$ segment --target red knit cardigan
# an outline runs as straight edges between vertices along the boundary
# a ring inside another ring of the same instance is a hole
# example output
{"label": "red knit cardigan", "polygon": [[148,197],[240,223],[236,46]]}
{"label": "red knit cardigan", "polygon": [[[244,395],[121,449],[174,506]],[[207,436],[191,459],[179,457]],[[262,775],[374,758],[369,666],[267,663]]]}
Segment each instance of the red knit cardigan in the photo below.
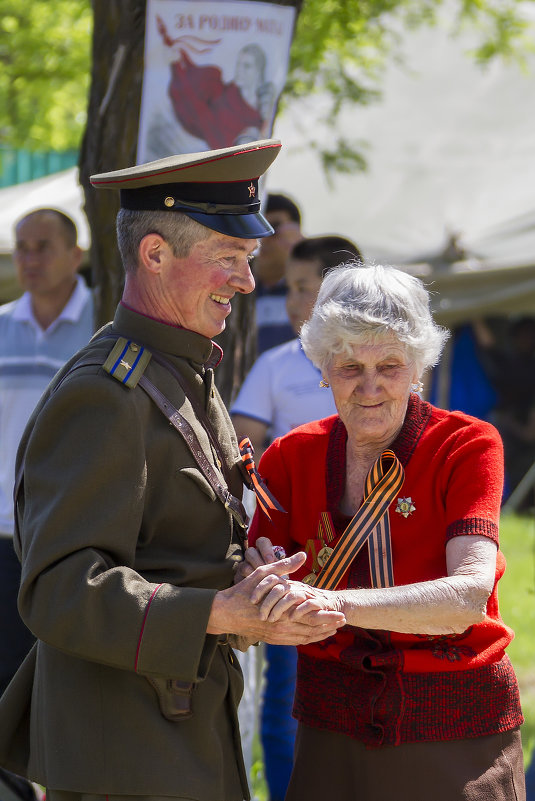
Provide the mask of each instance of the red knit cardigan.
{"label": "red knit cardigan", "polygon": [[[459,635],[414,635],[346,626],[329,640],[300,648],[294,715],[306,724],[349,734],[370,746],[395,745],[409,741],[456,739],[487,735],[517,727],[522,721],[516,677],[505,651],[514,634],[499,617],[497,583],[505,569],[505,558],[498,550],[495,585],[488,602],[485,620]],[[389,509],[395,582],[396,586],[446,576],[445,545],[453,536],[481,534],[498,542],[498,528],[503,482],[503,455],[500,437],[494,426],[461,413],[439,410],[411,394],[403,427],[392,448],[406,469],[402,490]],[[261,459],[260,472],[287,513],[274,513],[273,523],[258,511],[251,526],[250,542],[265,535],[289,553],[307,549],[307,564],[292,578],[301,578],[313,569],[313,556],[323,546],[319,526],[321,512],[330,512],[337,539],[349,521],[338,512],[345,481],[345,452],[347,433],[337,415],[299,427],[273,443]],[[340,586],[370,587],[368,551],[364,545]],[[398,510],[400,500],[410,499],[411,512],[405,516]]]}

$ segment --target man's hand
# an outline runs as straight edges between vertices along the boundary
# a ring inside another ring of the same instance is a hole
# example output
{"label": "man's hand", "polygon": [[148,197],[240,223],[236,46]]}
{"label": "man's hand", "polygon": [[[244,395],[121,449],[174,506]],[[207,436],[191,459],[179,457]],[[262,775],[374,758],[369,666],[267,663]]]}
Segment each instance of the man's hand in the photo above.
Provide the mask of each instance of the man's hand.
{"label": "man's hand", "polygon": [[[297,645],[320,641],[334,635],[340,626],[345,624],[345,615],[335,610],[310,607],[299,613],[299,605],[308,600],[309,596],[306,592],[306,585],[285,578],[304,564],[306,556],[303,552],[276,561],[269,539],[262,543],[259,539],[256,549],[248,549],[247,562],[251,572],[231,588],[218,592],[215,597],[206,633],[217,634],[231,633],[245,636],[253,642],[259,640],[274,644]],[[289,599],[277,610],[272,609],[287,595]],[[267,620],[272,610],[275,620]],[[252,566],[257,561],[261,563],[254,570]],[[267,604],[261,613],[263,599]],[[274,559],[268,563],[265,559]]]}
{"label": "man's hand", "polygon": [[234,582],[237,583],[246,577],[251,575],[254,570],[261,565],[272,564],[279,561],[274,551],[274,546],[268,538],[264,537],[260,537],[257,541],[255,547],[249,547],[245,552],[244,559],[238,566],[235,573]]}

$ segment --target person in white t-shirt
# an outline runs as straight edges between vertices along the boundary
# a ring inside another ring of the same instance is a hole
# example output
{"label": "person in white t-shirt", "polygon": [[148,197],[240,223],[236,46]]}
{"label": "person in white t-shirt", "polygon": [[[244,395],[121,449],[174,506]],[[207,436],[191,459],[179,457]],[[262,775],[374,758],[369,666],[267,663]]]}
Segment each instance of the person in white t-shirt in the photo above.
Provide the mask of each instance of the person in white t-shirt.
{"label": "person in white t-shirt", "polygon": [[[335,414],[336,410],[331,390],[323,386],[321,373],[304,354],[299,337],[263,352],[251,368],[230,410],[238,440],[247,435],[253,446],[256,465],[268,443],[299,425]],[[296,647],[265,645],[266,669],[262,708],[261,733],[266,777],[270,801],[283,801],[292,766],[296,722],[291,716],[295,683],[296,661]],[[286,306],[291,326],[298,337],[301,327],[311,314],[324,275],[332,268],[351,259],[362,263],[360,251],[350,240],[339,236],[329,235],[302,239],[292,248],[285,272],[287,289]]]}
{"label": "person in white t-shirt", "polygon": [[72,355],[89,340],[93,332],[93,301],[91,292],[78,272],[82,259],[82,252],[77,243],[77,232],[74,221],[57,209],[43,208],[27,213],[15,226],[15,249],[13,255],[19,283],[24,292],[18,299],[0,306],[0,626],[0,695],[8,684],[33,642],[33,637],[21,621],[17,609],[17,596],[20,579],[20,566],[13,549],[13,493],[16,452],[27,422],[39,398],[55,374]]}
{"label": "person in white t-shirt", "polygon": [[275,231],[273,235],[262,240],[253,262],[253,273],[255,280],[255,311],[258,354],[292,339],[294,332],[288,318],[285,301],[286,291],[285,270],[292,249],[304,236],[301,230],[301,212],[296,203],[286,195],[275,193],[268,193],[263,214]]}

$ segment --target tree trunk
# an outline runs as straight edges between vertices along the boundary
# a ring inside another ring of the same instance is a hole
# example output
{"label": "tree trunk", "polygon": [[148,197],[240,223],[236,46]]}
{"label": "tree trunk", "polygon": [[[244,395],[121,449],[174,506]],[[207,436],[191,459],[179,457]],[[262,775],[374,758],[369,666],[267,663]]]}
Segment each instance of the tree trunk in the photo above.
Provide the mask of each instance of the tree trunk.
{"label": "tree trunk", "polygon": [[94,19],[92,73],[87,122],[80,158],[80,180],[85,196],[85,210],[91,233],[90,262],[96,297],[96,320],[98,327],[111,319],[121,294],[123,282],[123,271],[116,243],[115,220],[119,205],[118,193],[107,190],[94,190],[89,183],[90,175],[131,166],[136,163],[138,125],[142,83],[146,0],[93,0]]}
{"label": "tree trunk", "polygon": [[[107,190],[94,190],[88,181],[92,174],[128,167],[136,164],[136,157],[143,70],[146,0],[93,0],[94,21],[92,75],[87,121],[80,157],[80,180],[85,196],[85,209],[91,233],[90,262],[96,302],[96,324],[100,326],[111,319],[121,295],[124,275],[116,243],[115,220],[119,205],[118,193]],[[226,354],[224,360],[216,372],[216,382],[227,405],[236,392],[255,357],[254,295],[236,295],[226,329],[217,339]],[[278,4],[294,6],[298,14],[304,0],[278,0]]]}

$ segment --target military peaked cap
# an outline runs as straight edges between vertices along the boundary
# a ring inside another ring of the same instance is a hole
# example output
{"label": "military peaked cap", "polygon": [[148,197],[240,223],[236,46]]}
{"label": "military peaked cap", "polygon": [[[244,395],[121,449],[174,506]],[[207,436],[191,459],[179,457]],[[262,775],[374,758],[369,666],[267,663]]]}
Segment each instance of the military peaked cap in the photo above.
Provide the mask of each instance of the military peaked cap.
{"label": "military peaked cap", "polygon": [[121,208],[135,210],[180,211],[207,227],[224,234],[240,238],[259,238],[273,234],[273,229],[261,213],[258,189],[258,179],[268,168],[280,151],[280,140],[268,139],[222,149],[173,156],[128,168],[90,176],[90,182],[96,188],[119,188]]}

